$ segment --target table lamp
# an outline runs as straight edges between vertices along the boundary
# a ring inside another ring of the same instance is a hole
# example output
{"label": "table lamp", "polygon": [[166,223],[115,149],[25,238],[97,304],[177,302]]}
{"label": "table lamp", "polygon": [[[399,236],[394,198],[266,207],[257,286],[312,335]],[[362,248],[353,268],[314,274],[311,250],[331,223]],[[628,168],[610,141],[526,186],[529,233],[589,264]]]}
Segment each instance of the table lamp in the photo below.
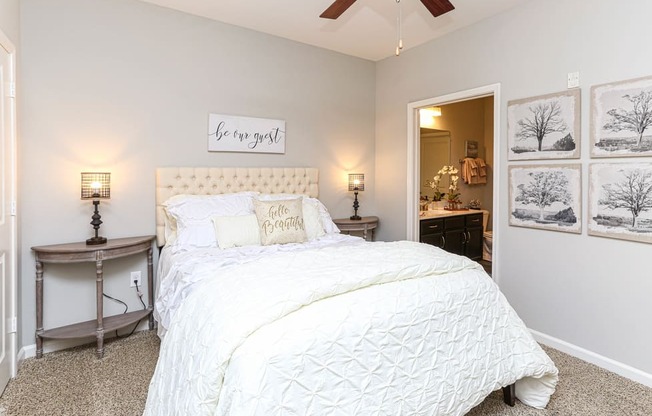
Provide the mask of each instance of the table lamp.
{"label": "table lamp", "polygon": [[110,199],[110,173],[102,172],[81,172],[81,200],[89,199],[93,199],[94,211],[90,224],[93,225],[95,236],[85,241],[87,245],[95,245],[107,243],[107,239],[98,235],[99,229],[102,223],[98,208],[101,199]]}
{"label": "table lamp", "polygon": [[358,191],[364,191],[364,174],[356,173],[350,173],[349,176],[349,191],[354,191],[355,198],[353,205],[354,211],[354,215],[349,218],[352,220],[361,220],[361,217],[357,213],[359,207],[358,196]]}

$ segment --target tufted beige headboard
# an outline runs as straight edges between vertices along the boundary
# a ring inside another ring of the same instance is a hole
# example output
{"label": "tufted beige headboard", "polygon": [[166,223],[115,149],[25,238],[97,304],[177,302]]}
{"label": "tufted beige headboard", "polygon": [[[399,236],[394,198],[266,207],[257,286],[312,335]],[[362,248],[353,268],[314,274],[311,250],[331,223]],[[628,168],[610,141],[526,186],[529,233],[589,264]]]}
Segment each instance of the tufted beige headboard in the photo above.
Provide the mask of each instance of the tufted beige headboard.
{"label": "tufted beige headboard", "polygon": [[165,243],[164,222],[165,214],[162,204],[170,197],[181,194],[196,195],[211,195],[247,191],[257,191],[263,193],[284,193],[303,194],[312,197],[318,197],[318,168],[254,168],[244,167],[224,168],[202,167],[165,167],[156,169],[156,226],[157,244],[162,247]]}

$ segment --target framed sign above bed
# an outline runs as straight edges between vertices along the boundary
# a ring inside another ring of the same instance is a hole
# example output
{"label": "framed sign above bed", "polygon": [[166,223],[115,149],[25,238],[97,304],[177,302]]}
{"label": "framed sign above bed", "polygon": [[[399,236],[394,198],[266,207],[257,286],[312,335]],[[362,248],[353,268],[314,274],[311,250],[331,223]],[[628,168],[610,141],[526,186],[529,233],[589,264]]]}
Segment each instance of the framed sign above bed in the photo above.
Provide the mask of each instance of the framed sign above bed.
{"label": "framed sign above bed", "polygon": [[208,133],[208,151],[225,152],[268,153],[285,153],[285,120],[280,120],[213,114],[209,114]]}

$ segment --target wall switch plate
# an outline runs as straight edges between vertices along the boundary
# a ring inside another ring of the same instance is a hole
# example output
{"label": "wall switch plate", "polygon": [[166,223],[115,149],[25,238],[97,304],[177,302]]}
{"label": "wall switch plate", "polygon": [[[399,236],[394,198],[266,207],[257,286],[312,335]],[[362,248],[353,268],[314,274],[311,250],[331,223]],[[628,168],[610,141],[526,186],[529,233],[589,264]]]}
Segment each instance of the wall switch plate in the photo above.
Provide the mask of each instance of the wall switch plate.
{"label": "wall switch plate", "polygon": [[141,280],[141,271],[132,271],[130,277],[130,287],[136,287],[136,283],[135,285],[134,281],[137,281],[138,285],[138,287],[142,287]]}
{"label": "wall switch plate", "polygon": [[568,79],[567,86],[570,90],[570,88],[575,88],[579,87],[579,72],[570,72],[572,73],[568,73]]}

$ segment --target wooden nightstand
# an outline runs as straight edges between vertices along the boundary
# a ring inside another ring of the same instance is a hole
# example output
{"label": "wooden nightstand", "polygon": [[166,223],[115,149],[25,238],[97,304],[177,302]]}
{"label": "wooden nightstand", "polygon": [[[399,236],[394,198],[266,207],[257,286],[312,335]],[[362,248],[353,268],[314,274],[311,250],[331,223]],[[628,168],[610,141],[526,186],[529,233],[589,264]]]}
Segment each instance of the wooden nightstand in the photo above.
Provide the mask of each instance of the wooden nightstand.
{"label": "wooden nightstand", "polygon": [[[105,244],[95,245],[88,245],[84,242],[31,247],[35,254],[36,268],[36,357],[41,359],[43,351],[43,339],[65,339],[85,337],[95,335],[97,339],[97,358],[102,358],[104,350],[104,333],[115,330],[137,322],[149,316],[149,328],[154,329],[153,310],[153,274],[152,243],[156,236],[143,236],[139,237],[112,239]],[[96,262],[96,302],[97,308],[96,319],[84,322],[46,330],[43,329],[43,263],[78,263],[80,262]],[[146,252],[147,263],[148,309],[107,317],[103,317],[103,261],[132,255]]]}
{"label": "wooden nightstand", "polygon": [[377,227],[380,219],[376,216],[369,216],[367,217],[363,217],[359,220],[352,220],[348,218],[334,219],[333,221],[342,232],[349,234],[353,231],[361,231],[364,239],[367,241],[368,231],[371,231],[370,236],[372,242],[374,239],[374,232]]}

